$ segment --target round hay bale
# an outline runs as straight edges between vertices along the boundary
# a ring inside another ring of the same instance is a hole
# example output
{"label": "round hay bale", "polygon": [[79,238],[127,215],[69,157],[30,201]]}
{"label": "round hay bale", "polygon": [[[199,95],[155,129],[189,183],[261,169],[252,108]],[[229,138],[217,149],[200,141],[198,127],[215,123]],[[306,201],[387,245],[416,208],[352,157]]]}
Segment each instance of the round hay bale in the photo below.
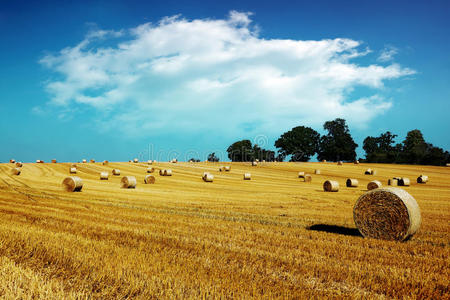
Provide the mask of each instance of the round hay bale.
{"label": "round hay bale", "polygon": [[257,166],[258,164],[258,162],[254,161],[252,162],[252,166]]}
{"label": "round hay bale", "polygon": [[403,178],[403,177],[398,180],[398,185],[401,186],[410,186],[410,179],[408,178]]}
{"label": "round hay bale", "polygon": [[148,167],[150,168],[147,168],[146,172],[148,173],[152,173],[156,170],[152,167]]}
{"label": "round hay bale", "polygon": [[337,192],[339,189],[339,183],[336,181],[330,180],[324,181],[323,188],[325,192]]}
{"label": "round hay bale", "polygon": [[214,178],[214,176],[212,174],[208,173],[204,174],[202,177],[203,181],[208,182],[213,182]]}
{"label": "round hay bale", "polygon": [[87,161],[88,160],[84,159],[83,158],[82,163],[87,163]]}
{"label": "round hay bale", "polygon": [[393,186],[398,186],[398,179],[396,178],[390,178],[392,179],[388,179],[388,185]]}
{"label": "round hay bale", "polygon": [[229,166],[225,166],[224,170],[227,172],[229,172],[231,169],[231,167]]}
{"label": "round hay bale", "polygon": [[154,184],[156,179],[155,178],[153,175],[146,175],[144,179],[144,183],[147,184]]}
{"label": "round hay bale", "polygon": [[69,173],[72,174],[76,174],[77,173],[77,169],[74,167],[70,167],[69,169]]}
{"label": "round hay bale", "polygon": [[343,162],[341,161],[339,161],[338,160],[337,165],[343,165]]}
{"label": "round hay bale", "polygon": [[162,169],[159,170],[159,175],[162,176],[164,176],[164,170]]}
{"label": "round hay bale", "polygon": [[133,162],[136,163],[138,163],[140,161],[136,158],[134,158]]}
{"label": "round hay bale", "polygon": [[109,174],[108,172],[100,172],[100,180],[108,180]]}
{"label": "round hay bale", "polygon": [[172,170],[170,169],[165,169],[164,172],[164,176],[172,176]]}
{"label": "round hay bale", "polygon": [[266,161],[267,160],[262,160],[262,163],[265,163]]}
{"label": "round hay bale", "polygon": [[108,165],[109,163],[109,161],[108,160],[104,160],[102,163],[102,165]]}
{"label": "round hay bale", "polygon": [[112,174],[117,176],[120,175],[120,170],[118,169],[113,169],[112,172]]}
{"label": "round hay bale", "polygon": [[172,163],[176,163],[179,161],[175,158],[170,161]]}
{"label": "round hay bale", "polygon": [[355,164],[359,164],[360,163],[359,160],[355,160],[354,163]]}
{"label": "round hay bale", "polygon": [[363,173],[366,175],[372,175],[372,169],[368,168],[370,169],[368,169]]}
{"label": "round hay bale", "polygon": [[450,167],[450,163],[446,163],[446,166],[449,167]]}
{"label": "round hay bale", "polygon": [[133,188],[133,190],[136,186],[137,182],[135,177],[133,176],[125,176],[121,179],[120,186],[122,188],[130,189]]}
{"label": "round hay bale", "polygon": [[353,215],[356,227],[364,237],[388,240],[404,241],[414,235],[420,227],[421,221],[420,209],[415,199],[408,193],[404,190],[399,188],[391,187],[372,190],[360,196],[355,205],[353,211]]}
{"label": "round hay bale", "polygon": [[259,159],[255,159],[256,162],[259,162]]}
{"label": "round hay bale", "polygon": [[53,159],[52,158],[51,163],[57,163],[57,160],[55,159]]}
{"label": "round hay bale", "polygon": [[305,174],[305,172],[298,172],[298,178],[304,178]]}
{"label": "round hay bale", "polygon": [[20,175],[21,173],[21,169],[19,168],[12,168],[11,170],[11,174],[14,175]]}
{"label": "round hay bale", "polygon": [[316,176],[317,175],[321,174],[321,170],[317,169],[315,171]]}
{"label": "round hay bale", "polygon": [[417,183],[426,184],[424,183],[428,182],[428,176],[426,175],[420,175],[417,179]]}
{"label": "round hay bale", "polygon": [[244,173],[243,178],[245,180],[251,180],[251,174],[249,173]]}
{"label": "round hay bale", "polygon": [[377,180],[372,180],[374,181],[369,182],[367,186],[367,189],[370,190],[377,189],[382,187],[382,183],[381,182]]}
{"label": "round hay bale", "polygon": [[37,161],[36,159],[36,163],[44,163],[44,161],[38,159]]}
{"label": "round hay bale", "polygon": [[326,163],[328,161],[324,159],[323,161],[322,159],[322,163]]}
{"label": "round hay bale", "polygon": [[96,160],[92,159],[91,158],[90,163],[95,163],[95,161]]}
{"label": "round hay bale", "polygon": [[151,160],[149,160],[146,162],[150,165],[154,162]]}
{"label": "round hay bale", "polygon": [[312,180],[312,176],[309,174],[305,174],[303,178],[304,180],[304,182],[311,182]]}
{"label": "round hay bale", "polygon": [[11,163],[15,163],[16,161],[14,159],[10,159],[9,163],[10,162]]}
{"label": "round hay bale", "polygon": [[22,167],[23,166],[22,162],[16,162],[15,165],[17,167]]}
{"label": "round hay bale", "polygon": [[224,171],[224,167],[222,166],[220,166],[219,169],[220,172]]}
{"label": "round hay bale", "polygon": [[349,187],[358,187],[359,182],[358,181],[357,179],[349,178],[346,181],[346,186]]}
{"label": "round hay bale", "polygon": [[72,176],[65,178],[62,183],[64,189],[69,192],[78,192],[82,190],[83,184],[82,179],[76,176]]}

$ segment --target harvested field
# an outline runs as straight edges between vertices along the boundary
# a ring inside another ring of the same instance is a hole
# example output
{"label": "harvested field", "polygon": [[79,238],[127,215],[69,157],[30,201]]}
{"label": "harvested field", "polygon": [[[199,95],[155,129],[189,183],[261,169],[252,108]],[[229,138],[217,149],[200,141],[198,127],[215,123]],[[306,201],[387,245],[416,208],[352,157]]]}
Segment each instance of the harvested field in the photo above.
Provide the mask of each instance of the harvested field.
{"label": "harvested field", "polygon": [[[0,164],[0,297],[5,298],[83,298],[121,299],[126,298],[158,299],[205,298],[340,298],[428,298],[437,299],[450,298],[450,167],[439,167],[372,164],[274,163],[261,164],[256,168],[247,163],[230,163],[231,172],[219,172],[220,163],[152,163],[157,169],[171,169],[174,176],[162,176],[152,185],[143,184],[148,169],[148,163],[110,163],[105,166],[101,163],[78,164],[77,174],[84,182],[80,193],[65,192],[61,186],[71,163],[24,163],[19,177],[10,175],[11,164]],[[411,183],[403,188],[415,198],[421,210],[422,225],[410,241],[399,242],[362,238],[353,222],[353,206],[370,181],[378,180],[385,184],[392,177],[416,178],[421,174],[427,174],[429,181],[425,184]],[[323,192],[322,185],[325,180],[336,180],[341,185],[338,193]],[[120,189],[122,176],[134,176],[138,183],[135,189]],[[320,167],[321,174],[312,175],[312,183],[298,181],[298,170],[311,174]],[[99,180],[99,172],[109,172],[119,168],[121,176],[112,176],[106,181]],[[215,175],[213,184],[206,184],[200,179],[204,171]],[[346,178],[358,179],[359,188],[346,188]],[[367,168],[377,169],[377,174],[372,176],[363,175]],[[251,171],[251,181],[244,181],[242,175]]]}

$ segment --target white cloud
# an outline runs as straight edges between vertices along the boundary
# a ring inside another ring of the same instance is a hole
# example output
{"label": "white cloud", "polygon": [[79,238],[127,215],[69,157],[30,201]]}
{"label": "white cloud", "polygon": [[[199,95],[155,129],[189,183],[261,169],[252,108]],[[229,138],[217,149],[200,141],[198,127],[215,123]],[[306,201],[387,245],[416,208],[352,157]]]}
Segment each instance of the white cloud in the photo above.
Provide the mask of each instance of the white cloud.
{"label": "white cloud", "polygon": [[395,55],[398,53],[398,49],[392,46],[388,46],[381,50],[381,51],[379,56],[377,60],[381,62],[386,62],[391,61],[393,60]]}
{"label": "white cloud", "polygon": [[[360,42],[349,39],[309,40],[265,39],[258,36],[257,27],[253,25],[250,18],[251,14],[232,11],[227,19],[214,20],[208,19],[187,20],[177,16],[164,18],[157,24],[146,23],[134,28],[117,32],[105,30],[91,31],[84,40],[77,45],[63,49],[58,54],[45,56],[40,62],[58,75],[58,79],[51,80],[46,86],[53,106],[65,110],[85,106],[97,108],[99,112],[96,116],[99,126],[150,135],[160,132],[184,132],[205,130],[219,134],[238,134],[245,129],[268,133],[290,128],[300,123],[320,126],[324,121],[337,117],[344,117],[355,126],[362,126],[391,106],[379,93],[385,81],[412,74],[412,70],[393,64],[386,66],[373,65],[364,66],[352,62],[353,58],[366,55],[370,50],[361,48]],[[359,87],[373,88],[372,94],[351,99],[351,92]],[[121,42],[107,40],[122,37]]]}

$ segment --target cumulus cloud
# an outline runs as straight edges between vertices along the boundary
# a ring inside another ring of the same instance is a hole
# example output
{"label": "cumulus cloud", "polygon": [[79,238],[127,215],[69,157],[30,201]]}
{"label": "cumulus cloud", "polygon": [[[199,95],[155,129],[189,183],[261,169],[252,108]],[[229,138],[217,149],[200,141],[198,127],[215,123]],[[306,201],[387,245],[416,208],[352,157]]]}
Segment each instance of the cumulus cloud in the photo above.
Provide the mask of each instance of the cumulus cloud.
{"label": "cumulus cloud", "polygon": [[[187,132],[205,130],[222,134],[250,131],[271,133],[300,124],[321,125],[323,121],[342,116],[355,126],[362,126],[393,105],[376,92],[382,89],[385,81],[412,74],[412,70],[393,64],[386,66],[356,64],[353,60],[370,52],[357,41],[343,38],[322,40],[267,39],[259,37],[258,27],[252,24],[251,14],[232,11],[226,19],[202,19],[188,20],[179,16],[167,17],[154,24],[148,23],[126,30],[117,31],[105,30],[92,31],[77,45],[63,49],[59,53],[46,56],[39,61],[56,74],[45,86],[51,98],[49,104],[57,109],[88,107],[97,109],[96,120],[100,128],[119,129],[151,135],[160,132]],[[353,99],[350,94],[358,87],[369,87],[372,94]]]}
{"label": "cumulus cloud", "polygon": [[393,60],[395,55],[398,53],[398,49],[392,46],[388,46],[381,50],[381,51],[379,56],[377,60],[381,62],[388,62]]}

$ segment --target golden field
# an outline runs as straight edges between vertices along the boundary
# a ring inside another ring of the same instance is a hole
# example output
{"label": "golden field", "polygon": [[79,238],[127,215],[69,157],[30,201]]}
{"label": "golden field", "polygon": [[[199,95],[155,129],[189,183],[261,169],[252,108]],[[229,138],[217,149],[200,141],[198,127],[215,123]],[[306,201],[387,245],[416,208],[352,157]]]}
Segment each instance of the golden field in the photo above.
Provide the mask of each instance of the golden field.
{"label": "golden field", "polygon": [[[162,177],[155,171],[156,183],[144,185],[147,164],[142,163],[94,163],[78,164],[78,174],[84,182],[82,192],[64,192],[60,184],[69,173],[69,163],[24,164],[20,176],[9,175],[14,164],[0,164],[0,297],[8,299],[83,299],[87,298],[118,299],[130,298],[153,299],[206,298],[270,299],[341,298],[373,298],[450,299],[450,167],[440,167],[372,164],[296,163],[267,163],[253,167],[248,163],[156,163],[152,167],[173,169],[173,177]],[[417,201],[421,209],[422,223],[420,230],[411,240],[404,243],[363,238],[358,234],[353,221],[353,206],[359,196],[364,193],[368,182],[376,178],[386,185],[388,179],[395,176],[410,177],[412,186],[404,187]],[[120,189],[120,179],[128,174],[138,179],[137,189]],[[336,193],[323,193],[322,184],[327,179],[339,180],[340,190]],[[306,184],[296,177],[299,170],[312,174],[312,182]],[[346,178],[358,178],[359,188],[345,188]],[[205,170],[214,174],[214,182],[206,183],[200,178]],[[421,174],[429,175],[429,183],[418,185],[415,180]],[[100,171],[109,171],[109,181],[99,181]],[[366,168],[374,168],[378,173],[373,176],[363,175]],[[219,172],[218,167],[231,164],[231,172]],[[252,181],[243,181],[243,172],[252,172]],[[121,170],[121,176],[111,176],[113,167]],[[322,175],[314,175],[314,169],[321,169]]]}

